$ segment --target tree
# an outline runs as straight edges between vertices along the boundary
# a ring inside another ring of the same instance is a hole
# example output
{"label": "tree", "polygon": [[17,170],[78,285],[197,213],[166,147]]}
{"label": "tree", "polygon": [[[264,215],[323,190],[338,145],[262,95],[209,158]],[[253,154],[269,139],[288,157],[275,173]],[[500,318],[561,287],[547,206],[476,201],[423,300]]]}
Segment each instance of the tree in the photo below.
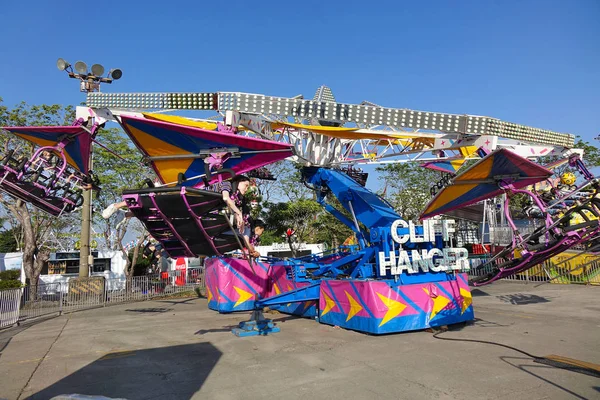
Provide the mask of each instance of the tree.
{"label": "tree", "polygon": [[583,157],[583,161],[585,162],[587,167],[591,169],[591,168],[600,167],[600,149],[596,146],[588,142],[583,140],[577,135],[577,141],[575,144],[574,148],[583,149],[584,153]]}
{"label": "tree", "polygon": [[268,166],[268,168],[276,179],[275,181],[267,181],[265,180],[260,182],[260,190],[262,198],[265,203],[273,203],[276,201],[294,201],[302,199],[313,198],[311,191],[301,183],[301,167],[287,160],[283,160]]}
{"label": "tree", "polygon": [[18,247],[18,243],[16,237],[15,231],[21,231],[21,228],[17,226],[18,227],[12,227],[6,230],[0,231],[0,253],[6,253],[13,252],[17,251]]}
{"label": "tree", "polygon": [[[120,201],[122,192],[127,189],[140,188],[145,180],[155,178],[154,172],[142,162],[142,156],[129,139],[120,129],[113,128],[109,129],[100,129],[96,139],[111,151],[97,145],[94,150],[94,172],[100,177],[102,189],[94,200],[94,207],[98,212],[94,213],[94,221],[102,227],[104,241],[107,249],[121,251],[126,259],[126,276],[132,276],[134,269],[131,260],[137,260],[140,248],[148,236],[143,227],[135,218],[127,219],[119,224],[123,216],[116,215],[106,220],[101,217],[101,211],[111,204]],[[137,237],[133,252],[133,258],[131,259],[123,244],[123,239],[128,231],[133,231]]]}
{"label": "tree", "polygon": [[327,212],[321,212],[318,216],[315,222],[316,233],[315,238],[317,242],[326,244],[330,248],[335,248],[343,244],[346,239],[355,234],[351,229],[341,222],[331,214]]}
{"label": "tree", "polygon": [[[264,219],[267,225],[267,230],[273,238],[280,238],[284,236],[288,228],[294,229],[297,239],[301,242],[309,242],[315,238],[316,230],[315,222],[318,214],[322,209],[320,205],[313,200],[305,199],[300,199],[294,201],[283,203],[265,203],[265,209],[269,210],[265,212]],[[260,241],[266,245],[268,237]]]}
{"label": "tree", "polygon": [[430,191],[431,186],[441,179],[440,173],[420,166],[419,164],[411,163],[397,163],[395,164],[388,164],[383,167],[378,167],[377,171],[381,173],[379,179],[384,181],[384,189],[379,194],[390,202],[390,203],[403,219],[417,221],[421,213],[432,197]]}
{"label": "tree", "polygon": [[[301,167],[288,161],[282,161],[269,167],[277,181],[260,184],[260,190],[265,200],[261,205],[261,216],[267,224],[267,228],[260,242],[266,245],[282,241],[288,228],[294,229],[296,235],[296,239],[301,242],[314,242],[323,243],[330,247],[337,247],[353,234],[352,230],[328,212],[317,202],[315,193],[302,183]],[[349,214],[334,196],[328,196],[325,201],[351,219]]]}
{"label": "tree", "polygon": [[0,272],[0,290],[18,288],[22,286],[20,279],[21,274],[20,270],[8,270]]}
{"label": "tree", "polygon": [[[52,249],[47,244],[52,232],[66,229],[69,225],[69,218],[56,218],[29,206],[21,200],[16,200],[3,193],[0,197],[0,203],[6,212],[11,228],[20,227],[22,234],[22,240],[20,244],[23,254],[23,266],[27,279],[32,285],[36,285],[42,269],[47,260]],[[11,109],[2,104],[2,100],[0,97],[0,126],[38,126],[71,124],[75,116],[73,108],[69,106],[65,107],[58,105],[36,105],[30,106],[23,102]],[[0,147],[6,152],[11,149],[18,153],[30,156],[33,149],[33,145],[6,133],[0,136]]]}

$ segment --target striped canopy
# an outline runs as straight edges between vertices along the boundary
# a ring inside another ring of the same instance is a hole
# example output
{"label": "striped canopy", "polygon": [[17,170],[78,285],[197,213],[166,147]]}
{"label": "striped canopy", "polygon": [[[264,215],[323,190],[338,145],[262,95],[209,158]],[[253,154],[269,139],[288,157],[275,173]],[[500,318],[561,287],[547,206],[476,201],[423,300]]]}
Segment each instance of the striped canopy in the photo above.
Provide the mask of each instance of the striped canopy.
{"label": "striped canopy", "polygon": [[2,129],[6,130],[19,137],[40,146],[55,146],[62,142],[66,144],[64,148],[64,152],[67,162],[76,169],[84,174],[89,173],[89,163],[92,138],[89,132],[79,125],[72,126],[45,126],[23,127],[3,127]]}
{"label": "striped canopy", "polygon": [[513,153],[506,149],[501,149],[491,153],[452,180],[452,184],[442,189],[429,203],[421,215],[421,219],[425,219],[452,211],[502,194],[504,190],[500,184],[510,184],[516,189],[522,188],[549,178],[553,173],[547,169]]}
{"label": "striped canopy", "polygon": [[[260,139],[247,137],[225,132],[219,132],[202,128],[152,119],[122,116],[122,126],[142,153],[149,158],[152,166],[162,183],[169,183],[176,182],[179,173],[183,173],[187,179],[182,185],[187,186],[199,186],[203,183],[200,177],[205,171],[205,162],[201,152],[213,151],[221,152],[225,149],[234,149],[238,152],[224,162],[223,168],[232,170],[237,174],[241,174],[286,158],[293,155],[293,149],[291,145]],[[217,182],[217,177],[213,176],[208,183]]]}

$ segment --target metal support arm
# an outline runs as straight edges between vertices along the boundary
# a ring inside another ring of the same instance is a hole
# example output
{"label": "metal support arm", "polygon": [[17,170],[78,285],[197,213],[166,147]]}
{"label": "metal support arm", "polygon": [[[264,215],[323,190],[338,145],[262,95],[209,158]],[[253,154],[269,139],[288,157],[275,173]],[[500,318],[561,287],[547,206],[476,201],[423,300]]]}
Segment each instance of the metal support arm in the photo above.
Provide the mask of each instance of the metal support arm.
{"label": "metal support arm", "polygon": [[311,301],[318,300],[320,295],[320,281],[311,285],[274,296],[262,300],[258,300],[255,302],[256,308],[260,308],[277,305],[299,302]]}

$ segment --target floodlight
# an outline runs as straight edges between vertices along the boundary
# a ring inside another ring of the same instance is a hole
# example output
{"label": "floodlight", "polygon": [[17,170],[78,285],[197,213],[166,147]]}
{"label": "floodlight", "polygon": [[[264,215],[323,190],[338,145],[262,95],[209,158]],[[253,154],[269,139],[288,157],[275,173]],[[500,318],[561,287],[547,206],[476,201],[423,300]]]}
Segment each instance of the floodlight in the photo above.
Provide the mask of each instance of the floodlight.
{"label": "floodlight", "polygon": [[93,75],[98,76],[102,76],[104,73],[104,67],[100,64],[93,64],[91,70]]}
{"label": "floodlight", "polygon": [[109,75],[112,79],[117,80],[121,78],[122,76],[122,70],[118,69],[111,69],[109,73]]}
{"label": "floodlight", "polygon": [[80,61],[77,61],[75,65],[75,70],[80,74],[87,74],[87,66],[84,62]]}
{"label": "floodlight", "polygon": [[57,68],[62,71],[66,70],[70,65],[67,61],[61,58],[60,57],[57,61]]}

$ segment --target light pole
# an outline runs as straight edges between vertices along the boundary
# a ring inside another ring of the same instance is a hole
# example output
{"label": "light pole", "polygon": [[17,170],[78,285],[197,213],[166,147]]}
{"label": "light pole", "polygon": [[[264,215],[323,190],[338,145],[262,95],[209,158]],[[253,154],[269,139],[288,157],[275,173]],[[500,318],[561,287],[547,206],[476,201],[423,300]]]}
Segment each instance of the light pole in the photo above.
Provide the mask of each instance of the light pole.
{"label": "light pole", "polygon": [[[67,72],[70,78],[80,79],[80,91],[85,93],[100,91],[100,83],[110,83],[121,78],[123,72],[119,69],[111,69],[106,77],[101,77],[104,73],[104,67],[99,64],[94,64],[89,72],[86,64],[81,61],[75,63],[75,74],[71,65],[60,57],[57,62],[57,66],[59,70]],[[90,253],[90,237],[92,214],[92,189],[86,185],[83,188],[82,221],[80,243],[80,254],[79,277],[85,277],[89,276],[89,266],[93,264],[93,258]],[[89,165],[89,169],[92,170],[92,148],[90,145]],[[95,128],[92,132],[95,135],[97,131]],[[91,182],[90,178],[87,182]]]}

